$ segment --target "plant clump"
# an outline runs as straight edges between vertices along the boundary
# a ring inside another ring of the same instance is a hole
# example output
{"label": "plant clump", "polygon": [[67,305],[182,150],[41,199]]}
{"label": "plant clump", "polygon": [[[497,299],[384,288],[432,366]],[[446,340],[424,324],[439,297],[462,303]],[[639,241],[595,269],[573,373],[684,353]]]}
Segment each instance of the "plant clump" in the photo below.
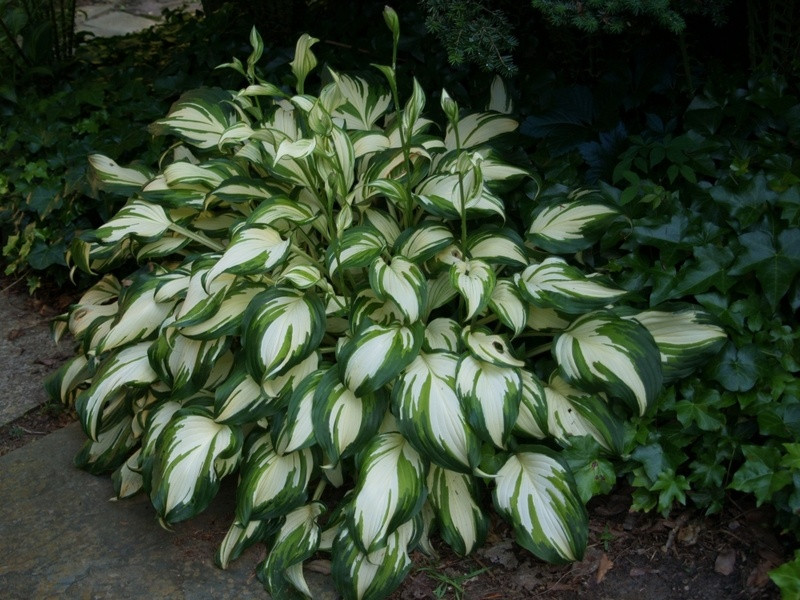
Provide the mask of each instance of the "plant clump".
{"label": "plant clump", "polygon": [[600,490],[590,470],[572,471],[560,449],[587,436],[605,457],[623,453],[626,420],[650,412],[665,382],[684,376],[724,342],[724,333],[694,307],[638,309],[623,304],[626,293],[601,274],[588,274],[579,257],[619,215],[614,206],[592,191],[540,198],[530,170],[503,158],[507,137],[516,129],[501,82],[495,83],[487,112],[467,114],[443,91],[444,131],[423,115],[427,96],[414,80],[410,97],[401,103],[395,68],[399,29],[396,13],[387,7],[384,16],[395,40],[391,66],[377,66],[389,87],[330,70],[317,96],[306,93],[306,78],[316,66],[312,36],[301,36],[291,67],[297,86],[293,93],[259,78],[256,67],[264,46],[254,30],[250,58],[228,64],[249,82],[238,92],[205,88],[186,93],[151,130],[177,139],[156,170],[141,165],[125,167],[102,155],[91,156],[93,172],[104,187],[130,196],[127,203],[111,220],[71,245],[70,258],[77,268],[92,273],[117,267],[133,256],[142,267],[122,279],[108,273],[57,324],[75,336],[81,351],[48,382],[51,394],[74,404],[88,439],[75,462],[92,473],[112,471],[118,498],[146,492],[164,525],[188,519],[208,506],[224,477],[238,474],[235,518],[215,557],[223,568],[252,543],[268,543],[269,552],[258,575],[273,597],[310,596],[301,565],[317,552],[331,552],[333,580],[345,598],[382,598],[408,574],[412,548],[431,552],[434,532],[462,555],[481,545],[488,532],[487,497],[514,529],[518,543],[546,561],[565,562],[581,559],[587,540],[586,500]]}

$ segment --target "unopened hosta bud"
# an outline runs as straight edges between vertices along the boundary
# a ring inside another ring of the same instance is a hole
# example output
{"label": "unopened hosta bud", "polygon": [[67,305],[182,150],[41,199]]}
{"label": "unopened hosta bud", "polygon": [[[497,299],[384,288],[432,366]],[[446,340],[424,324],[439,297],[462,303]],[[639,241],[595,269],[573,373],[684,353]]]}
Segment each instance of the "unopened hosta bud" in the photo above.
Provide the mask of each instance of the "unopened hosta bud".
{"label": "unopened hosta bud", "polygon": [[399,19],[397,13],[390,6],[386,5],[384,8],[383,15],[384,20],[389,29],[391,30],[396,44],[399,37],[400,26],[399,25]]}
{"label": "unopened hosta bud", "polygon": [[441,106],[449,122],[455,127],[458,122],[459,110],[457,103],[452,99],[445,89],[443,88],[441,98]]}

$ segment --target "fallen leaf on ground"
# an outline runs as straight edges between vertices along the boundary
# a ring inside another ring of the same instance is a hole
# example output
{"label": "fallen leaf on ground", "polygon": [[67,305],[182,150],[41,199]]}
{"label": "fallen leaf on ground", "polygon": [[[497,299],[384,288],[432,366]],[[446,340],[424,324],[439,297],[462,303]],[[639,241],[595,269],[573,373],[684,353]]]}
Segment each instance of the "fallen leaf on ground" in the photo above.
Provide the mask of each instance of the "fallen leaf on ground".
{"label": "fallen leaf on ground", "polygon": [[614,564],[612,560],[608,558],[607,554],[604,552],[600,558],[597,572],[596,577],[596,583],[600,583],[604,580],[607,573],[613,568]]}
{"label": "fallen leaf on ground", "polygon": [[722,575],[727,576],[733,573],[735,565],[736,555],[733,549],[728,548],[719,553],[715,561],[714,571]]}

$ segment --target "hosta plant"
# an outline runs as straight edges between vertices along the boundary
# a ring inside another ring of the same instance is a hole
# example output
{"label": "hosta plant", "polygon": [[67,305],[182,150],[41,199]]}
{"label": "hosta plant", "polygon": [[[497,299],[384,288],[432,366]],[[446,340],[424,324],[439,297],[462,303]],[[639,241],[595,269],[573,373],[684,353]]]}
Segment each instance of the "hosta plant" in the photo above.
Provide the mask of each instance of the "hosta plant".
{"label": "hosta plant", "polygon": [[[562,562],[580,559],[587,542],[586,500],[559,449],[577,436],[590,436],[608,454],[622,451],[624,419],[650,410],[666,378],[683,375],[722,340],[723,333],[694,308],[637,310],[622,305],[625,293],[601,276],[589,274],[579,259],[617,212],[588,192],[537,200],[529,171],[504,160],[500,143],[516,128],[499,81],[487,112],[466,114],[442,91],[443,128],[423,116],[427,97],[415,81],[408,99],[401,103],[394,65],[376,67],[389,86],[328,70],[317,96],[306,93],[306,77],[316,65],[310,36],[300,38],[291,68],[297,84],[294,93],[259,79],[256,68],[263,44],[253,31],[251,57],[228,65],[245,75],[249,85],[237,92],[206,88],[185,94],[152,129],[176,140],[156,171],[142,166],[124,167],[101,155],[89,159],[103,186],[131,196],[114,218],[71,247],[71,259],[78,268],[95,273],[135,257],[141,268],[121,279],[106,274],[58,324],[76,338],[81,351],[49,381],[50,392],[74,404],[88,439],[76,463],[91,472],[111,471],[119,498],[146,492],[165,526],[191,517],[207,507],[225,476],[238,476],[235,517],[216,557],[223,568],[252,543],[266,543],[270,553],[258,569],[261,580],[275,598],[309,595],[302,562],[319,552],[331,552],[333,580],[345,598],[381,598],[397,586],[410,568],[409,552],[416,547],[430,552],[434,531],[460,555],[473,551],[487,536],[487,497],[515,530],[518,542],[543,560]],[[397,16],[389,8],[385,17],[398,46]]]}

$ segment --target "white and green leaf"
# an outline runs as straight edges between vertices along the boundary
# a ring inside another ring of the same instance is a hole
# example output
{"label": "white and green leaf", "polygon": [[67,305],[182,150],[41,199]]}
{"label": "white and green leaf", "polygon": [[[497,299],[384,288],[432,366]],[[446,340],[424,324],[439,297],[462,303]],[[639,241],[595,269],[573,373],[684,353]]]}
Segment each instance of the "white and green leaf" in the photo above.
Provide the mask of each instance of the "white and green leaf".
{"label": "white and green leaf", "polygon": [[489,525],[489,517],[486,510],[480,503],[479,484],[477,479],[471,475],[448,470],[431,464],[427,482],[429,503],[433,506],[436,519],[442,538],[456,553],[462,556],[468,555],[485,541]]}
{"label": "white and green leaf", "polygon": [[565,254],[578,252],[587,248],[597,241],[605,228],[618,214],[617,210],[605,204],[585,199],[546,204],[537,209],[532,222],[527,231],[527,239],[534,245],[548,252]]}
{"label": "white and green leaf", "polygon": [[419,320],[426,306],[427,294],[427,280],[422,270],[413,262],[402,256],[394,256],[388,263],[379,256],[371,264],[369,268],[369,279],[370,285],[377,297],[383,300],[391,299],[403,314],[407,323],[413,323]]}
{"label": "white and green leaf", "polygon": [[492,294],[496,281],[496,274],[490,265],[482,260],[474,259],[454,263],[450,268],[450,279],[453,286],[465,300],[467,309],[465,317],[466,321],[478,314],[487,306]]}

